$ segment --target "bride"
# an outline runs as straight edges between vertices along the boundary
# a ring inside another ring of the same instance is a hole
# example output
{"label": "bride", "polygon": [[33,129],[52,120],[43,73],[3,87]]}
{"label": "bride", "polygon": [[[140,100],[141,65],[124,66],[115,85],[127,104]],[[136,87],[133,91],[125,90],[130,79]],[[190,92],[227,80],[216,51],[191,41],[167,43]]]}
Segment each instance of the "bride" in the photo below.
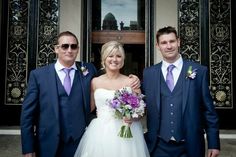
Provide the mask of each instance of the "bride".
{"label": "bride", "polygon": [[[105,69],[106,73],[100,76],[93,79],[91,83],[91,110],[94,110],[96,104],[97,112],[97,118],[92,120],[81,140],[74,157],[119,157],[123,156],[132,157],[149,157],[148,150],[144,139],[142,126],[140,120],[131,120],[125,119],[124,121],[130,124],[132,134],[133,138],[123,138],[117,135],[123,123],[123,120],[115,118],[112,110],[107,104],[106,106],[106,101],[113,98],[116,90],[119,90],[125,87],[131,90],[131,81],[129,77],[124,75],[120,73],[120,69],[123,67],[124,63],[125,53],[122,45],[115,41],[111,41],[106,43],[102,46],[101,55],[101,59],[102,65]],[[140,89],[136,90],[132,92],[140,92]]]}

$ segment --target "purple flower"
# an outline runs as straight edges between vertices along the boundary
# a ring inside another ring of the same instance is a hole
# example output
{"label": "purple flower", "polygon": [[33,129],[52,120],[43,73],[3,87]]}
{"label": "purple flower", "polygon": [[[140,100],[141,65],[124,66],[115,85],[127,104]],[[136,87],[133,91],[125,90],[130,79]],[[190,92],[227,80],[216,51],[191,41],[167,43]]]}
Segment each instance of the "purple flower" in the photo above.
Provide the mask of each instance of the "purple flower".
{"label": "purple flower", "polygon": [[128,101],[127,99],[127,103],[131,105],[133,109],[134,108],[137,108],[139,105],[139,101],[138,97],[137,97],[134,95],[130,95]]}
{"label": "purple flower", "polygon": [[119,100],[117,99],[115,99],[111,101],[110,102],[111,107],[115,109],[120,107],[120,103],[121,104]]}
{"label": "purple flower", "polygon": [[[109,100],[108,99],[108,104],[114,109],[118,112],[119,112],[119,117],[120,115],[123,116],[119,118],[130,116],[131,118],[133,114],[135,114],[141,116],[144,114],[144,109],[146,105],[142,99],[144,96],[141,94],[138,95],[134,93],[132,93],[131,89],[130,91],[126,88],[121,89],[123,90],[118,90],[116,91],[113,99]],[[137,110],[135,109],[140,108]],[[138,111],[139,113],[136,112]]]}
{"label": "purple flower", "polygon": [[[108,100],[107,101],[108,105],[113,109],[115,117],[118,118],[122,119],[123,117],[130,118],[135,118],[142,117],[144,114],[146,105],[144,101],[142,100],[144,96],[145,95],[132,93],[132,92],[131,88],[127,87],[120,90],[115,91],[114,97],[112,99]],[[125,138],[132,138],[132,134],[129,125],[123,125],[119,133],[119,136]]]}

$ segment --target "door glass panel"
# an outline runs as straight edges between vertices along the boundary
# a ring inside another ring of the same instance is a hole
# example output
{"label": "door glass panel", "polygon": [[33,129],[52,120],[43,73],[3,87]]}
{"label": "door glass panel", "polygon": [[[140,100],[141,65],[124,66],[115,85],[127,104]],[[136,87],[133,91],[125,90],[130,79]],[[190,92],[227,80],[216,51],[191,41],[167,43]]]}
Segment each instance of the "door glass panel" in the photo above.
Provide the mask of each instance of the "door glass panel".
{"label": "door glass panel", "polygon": [[93,30],[145,30],[145,0],[97,0],[93,0],[93,7],[92,5],[93,15],[92,26]]}
{"label": "door glass panel", "polygon": [[90,61],[94,63],[98,70],[101,68],[101,57],[100,53],[102,45],[107,42],[113,40],[117,41],[123,44],[125,50],[126,56],[124,68],[122,69],[122,73],[127,74],[135,74],[141,78],[143,69],[145,65],[145,0],[92,0],[92,33],[91,46]]}

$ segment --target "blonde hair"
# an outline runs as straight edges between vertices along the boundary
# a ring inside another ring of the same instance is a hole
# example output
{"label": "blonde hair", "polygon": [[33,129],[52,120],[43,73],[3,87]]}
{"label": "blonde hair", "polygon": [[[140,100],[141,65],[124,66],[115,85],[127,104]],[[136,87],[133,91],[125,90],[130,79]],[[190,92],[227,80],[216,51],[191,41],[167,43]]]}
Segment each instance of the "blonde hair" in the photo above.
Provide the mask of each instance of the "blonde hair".
{"label": "blonde hair", "polygon": [[122,66],[123,68],[125,56],[125,52],[122,44],[116,41],[110,41],[106,43],[102,46],[101,53],[101,61],[102,69],[105,69],[105,61],[108,56],[114,53],[119,53],[122,57],[123,60],[121,68]]}

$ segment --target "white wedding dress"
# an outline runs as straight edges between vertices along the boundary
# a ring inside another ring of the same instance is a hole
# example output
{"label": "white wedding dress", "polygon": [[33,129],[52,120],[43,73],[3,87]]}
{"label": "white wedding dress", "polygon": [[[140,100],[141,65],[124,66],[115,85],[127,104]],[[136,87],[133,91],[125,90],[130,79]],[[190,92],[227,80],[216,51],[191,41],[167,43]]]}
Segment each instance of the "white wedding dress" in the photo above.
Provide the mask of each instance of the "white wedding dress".
{"label": "white wedding dress", "polygon": [[122,138],[118,136],[119,130],[123,124],[121,119],[116,119],[112,110],[109,106],[105,104],[107,99],[113,99],[115,91],[113,90],[109,90],[101,88],[97,88],[94,93],[95,102],[97,109],[97,118],[93,119],[87,129],[81,140],[74,157],[149,157],[148,150],[144,138],[143,133],[143,129],[141,124],[139,121],[133,122],[131,126],[131,130],[133,137],[131,138]]}

